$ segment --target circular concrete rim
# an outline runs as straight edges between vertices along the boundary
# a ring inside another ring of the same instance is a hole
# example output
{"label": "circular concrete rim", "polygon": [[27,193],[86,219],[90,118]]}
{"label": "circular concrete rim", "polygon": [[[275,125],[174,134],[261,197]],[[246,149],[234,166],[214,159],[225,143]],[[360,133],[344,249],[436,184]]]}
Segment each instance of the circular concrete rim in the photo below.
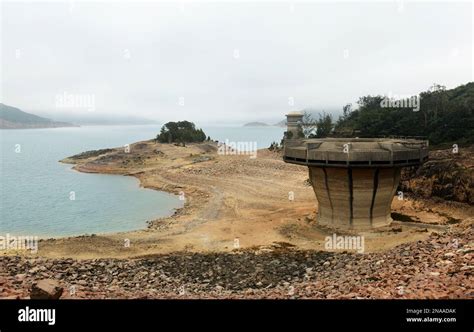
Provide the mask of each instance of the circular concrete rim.
{"label": "circular concrete rim", "polygon": [[367,143],[401,143],[399,144],[408,143],[416,143],[422,145],[427,143],[427,140],[407,138],[408,139],[400,138],[304,138],[300,140],[303,143],[314,143],[335,142],[352,143],[356,142]]}

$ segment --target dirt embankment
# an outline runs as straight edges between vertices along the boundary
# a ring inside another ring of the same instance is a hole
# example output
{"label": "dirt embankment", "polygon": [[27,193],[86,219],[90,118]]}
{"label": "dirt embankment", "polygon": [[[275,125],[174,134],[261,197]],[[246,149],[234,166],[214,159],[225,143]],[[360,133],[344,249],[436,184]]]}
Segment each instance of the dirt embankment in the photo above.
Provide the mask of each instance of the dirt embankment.
{"label": "dirt embankment", "polygon": [[403,191],[409,191],[422,198],[438,197],[446,200],[474,204],[474,146],[466,148],[439,150],[431,151],[429,156],[430,160],[418,168],[407,168],[402,171],[402,179],[400,187]]}

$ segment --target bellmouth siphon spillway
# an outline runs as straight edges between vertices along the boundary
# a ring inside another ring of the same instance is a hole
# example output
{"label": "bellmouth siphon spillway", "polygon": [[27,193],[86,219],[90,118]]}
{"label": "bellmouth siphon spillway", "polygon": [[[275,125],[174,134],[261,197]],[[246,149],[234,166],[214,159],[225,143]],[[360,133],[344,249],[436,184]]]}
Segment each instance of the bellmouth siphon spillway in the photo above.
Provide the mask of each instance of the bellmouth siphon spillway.
{"label": "bellmouth siphon spillway", "polygon": [[420,165],[428,160],[428,141],[415,139],[370,138],[335,138],[313,139],[299,138],[301,129],[302,113],[289,113],[287,117],[288,132],[290,138],[284,139],[284,162],[307,166],[309,170],[309,178],[318,202],[318,211],[317,220],[318,224],[333,228],[362,230],[389,225],[392,221],[391,214],[391,204],[400,180],[401,168]]}

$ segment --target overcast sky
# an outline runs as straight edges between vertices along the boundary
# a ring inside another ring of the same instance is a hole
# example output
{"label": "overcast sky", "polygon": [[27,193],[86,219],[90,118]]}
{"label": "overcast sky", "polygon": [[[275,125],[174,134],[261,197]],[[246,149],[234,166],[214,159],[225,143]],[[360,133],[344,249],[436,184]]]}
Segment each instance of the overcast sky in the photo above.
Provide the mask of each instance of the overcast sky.
{"label": "overcast sky", "polygon": [[319,110],[340,110],[345,103],[356,101],[359,96],[370,94],[395,95],[414,94],[427,89],[435,82],[451,88],[473,80],[472,3],[435,2],[347,3],[342,2],[268,3],[257,2],[237,3],[141,3],[125,2],[92,4],[78,1],[73,3],[3,3],[2,22],[2,89],[1,102],[29,111],[66,112],[92,112],[80,105],[69,107],[58,105],[58,96],[75,96],[76,100],[93,96],[95,104],[93,112],[137,116],[164,121],[184,119],[205,123],[219,122],[223,123],[278,120],[289,111],[310,107]]}

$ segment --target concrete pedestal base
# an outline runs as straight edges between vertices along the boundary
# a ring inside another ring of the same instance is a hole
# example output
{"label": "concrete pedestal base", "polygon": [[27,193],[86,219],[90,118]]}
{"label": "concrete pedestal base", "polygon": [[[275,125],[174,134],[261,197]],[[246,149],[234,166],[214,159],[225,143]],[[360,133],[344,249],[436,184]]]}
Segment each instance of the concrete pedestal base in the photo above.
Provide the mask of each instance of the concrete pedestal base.
{"label": "concrete pedestal base", "polygon": [[391,203],[400,179],[400,168],[348,168],[326,167],[313,167],[309,166],[309,174],[319,206],[319,210],[317,220],[319,224],[334,228],[353,229],[367,229],[389,225],[392,221],[391,214]]}

